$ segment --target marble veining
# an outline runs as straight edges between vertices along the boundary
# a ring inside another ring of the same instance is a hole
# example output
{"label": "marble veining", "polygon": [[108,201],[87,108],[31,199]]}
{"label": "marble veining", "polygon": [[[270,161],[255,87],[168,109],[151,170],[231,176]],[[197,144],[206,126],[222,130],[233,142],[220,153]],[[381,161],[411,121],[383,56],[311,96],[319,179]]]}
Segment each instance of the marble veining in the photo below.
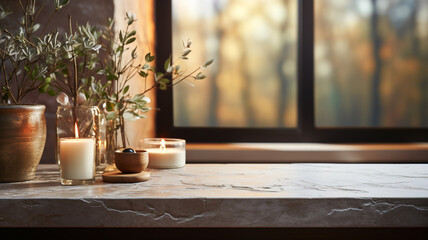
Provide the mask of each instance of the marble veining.
{"label": "marble veining", "polygon": [[184,168],[167,170],[150,169],[152,177],[148,182],[115,184],[102,182],[99,176],[95,184],[79,186],[61,186],[59,180],[59,171],[56,165],[40,165],[35,179],[31,181],[0,184],[0,227],[7,227],[428,227],[428,164],[303,164],[187,164]]}
{"label": "marble veining", "polygon": [[373,211],[377,213],[382,215],[390,212],[398,208],[410,208],[415,209],[419,211],[428,211],[428,207],[422,207],[416,206],[412,204],[394,204],[382,201],[377,201],[372,199],[367,202],[363,204],[361,208],[353,208],[337,209],[333,209],[326,215],[331,215],[336,213],[340,213],[350,211],[364,211],[364,208],[369,208]]}

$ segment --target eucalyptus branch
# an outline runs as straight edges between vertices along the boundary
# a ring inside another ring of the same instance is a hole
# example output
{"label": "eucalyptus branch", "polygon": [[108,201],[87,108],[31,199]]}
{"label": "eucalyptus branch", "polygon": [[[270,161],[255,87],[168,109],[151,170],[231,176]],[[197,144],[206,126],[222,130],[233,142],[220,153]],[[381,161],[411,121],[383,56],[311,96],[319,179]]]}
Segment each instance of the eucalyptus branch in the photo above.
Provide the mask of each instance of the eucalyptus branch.
{"label": "eucalyptus branch", "polygon": [[190,74],[186,75],[180,79],[174,82],[175,79],[172,80],[172,84],[171,85],[173,86],[178,84],[184,80],[190,77],[202,68],[200,67],[198,67],[198,68],[191,72]]}
{"label": "eucalyptus branch", "polygon": [[27,14],[28,0],[27,0],[25,8],[22,4],[22,1],[21,0],[17,1],[19,2],[19,6],[20,5],[23,12],[23,14],[25,18],[24,22],[25,26],[25,32],[27,32],[27,23],[28,21]]}
{"label": "eucalyptus branch", "polygon": [[[24,36],[23,40],[27,43],[30,44],[30,45],[38,50],[38,51],[43,52],[42,50],[37,47],[39,46],[37,46],[30,41],[26,38]],[[20,41],[17,38],[6,29],[4,29],[4,33],[5,32],[15,41]]]}
{"label": "eucalyptus branch", "polygon": [[18,2],[25,16],[26,12],[26,8],[24,8],[23,4],[22,6],[22,1],[20,0]]}
{"label": "eucalyptus branch", "polygon": [[[145,96],[148,92],[157,88],[164,90],[181,82],[190,77],[199,80],[206,77],[201,72],[197,73],[202,68],[207,66],[213,61],[209,61],[202,66],[197,68],[189,73],[184,73],[179,70],[179,65],[174,65],[170,58],[164,63],[165,71],[158,71],[151,65],[156,57],[147,52],[144,58],[145,62],[140,64],[135,62],[137,61],[137,47],[131,48],[128,46],[136,40],[136,30],[131,30],[131,26],[135,20],[133,15],[127,13],[126,16],[127,25],[124,30],[120,30],[116,36],[112,32],[113,21],[109,21],[108,25],[101,34],[101,49],[107,53],[107,59],[99,59],[98,67],[95,71],[97,75],[102,75],[104,81],[99,78],[88,78],[80,89],[85,95],[88,101],[100,106],[106,106],[102,110],[105,114],[106,118],[114,122],[114,129],[121,134],[121,138],[120,142],[124,148],[129,142],[125,133],[125,121],[130,116],[135,119],[145,117],[144,113],[148,112],[151,108],[146,105],[151,101]],[[134,95],[128,93],[130,87],[129,83],[138,73],[144,82],[144,91]],[[189,39],[185,45],[182,54],[177,60],[186,60],[188,55],[191,52],[190,47],[191,43]],[[155,78],[154,83],[148,86],[148,76]],[[125,60],[127,56],[129,59]],[[85,67],[85,61],[83,65]]]}
{"label": "eucalyptus branch", "polygon": [[[2,89],[1,96],[3,102],[13,101],[16,104],[20,104],[22,99],[29,93],[37,89],[41,92],[47,92],[52,95],[52,84],[47,80],[53,68],[57,68],[57,61],[53,56],[58,54],[61,46],[58,45],[57,34],[48,34],[45,36],[33,37],[39,28],[40,24],[36,22],[37,18],[41,15],[49,0],[45,0],[36,9],[36,0],[29,0],[25,1],[19,0],[15,1],[22,11],[22,16],[23,22],[18,23],[23,32],[15,35],[11,33],[10,29],[2,29],[3,39],[0,49],[4,80],[4,85],[2,82]],[[55,0],[56,11],[66,5],[70,2],[66,0]],[[6,64],[11,65],[11,73],[6,72]],[[3,16],[11,14],[3,9],[1,9]]]}
{"label": "eucalyptus branch", "polygon": [[[41,8],[40,6],[37,12],[34,16],[34,21],[42,11],[48,1],[49,0],[46,0],[42,3]],[[46,26],[49,24],[44,25]]]}

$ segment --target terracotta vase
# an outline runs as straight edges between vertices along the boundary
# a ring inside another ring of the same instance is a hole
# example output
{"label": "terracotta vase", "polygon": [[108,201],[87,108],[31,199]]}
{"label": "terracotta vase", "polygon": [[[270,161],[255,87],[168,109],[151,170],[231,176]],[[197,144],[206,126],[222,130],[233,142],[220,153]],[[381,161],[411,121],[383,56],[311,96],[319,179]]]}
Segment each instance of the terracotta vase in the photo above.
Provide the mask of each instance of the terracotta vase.
{"label": "terracotta vase", "polygon": [[45,105],[0,105],[0,182],[13,182],[30,180],[34,178],[39,163],[42,156],[46,140],[46,134]]}

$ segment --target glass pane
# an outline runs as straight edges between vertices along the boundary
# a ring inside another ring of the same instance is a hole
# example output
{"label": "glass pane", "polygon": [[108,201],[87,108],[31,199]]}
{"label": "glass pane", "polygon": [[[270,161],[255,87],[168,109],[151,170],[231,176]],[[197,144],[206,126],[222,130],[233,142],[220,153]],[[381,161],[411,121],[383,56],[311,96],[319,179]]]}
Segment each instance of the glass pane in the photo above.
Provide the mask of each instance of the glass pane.
{"label": "glass pane", "polygon": [[174,126],[213,127],[295,127],[297,120],[296,88],[297,70],[297,9],[296,0],[173,0],[173,58],[180,55],[183,48],[183,41],[190,39],[193,43],[189,61],[181,62],[183,69],[191,70],[204,63],[208,59],[215,58],[215,62],[207,71],[208,78],[197,82],[194,88],[185,83],[174,86]]}
{"label": "glass pane", "polygon": [[347,126],[362,127],[428,127],[428,1],[424,0],[323,0],[315,2],[315,61],[316,125],[323,127],[343,127]]}

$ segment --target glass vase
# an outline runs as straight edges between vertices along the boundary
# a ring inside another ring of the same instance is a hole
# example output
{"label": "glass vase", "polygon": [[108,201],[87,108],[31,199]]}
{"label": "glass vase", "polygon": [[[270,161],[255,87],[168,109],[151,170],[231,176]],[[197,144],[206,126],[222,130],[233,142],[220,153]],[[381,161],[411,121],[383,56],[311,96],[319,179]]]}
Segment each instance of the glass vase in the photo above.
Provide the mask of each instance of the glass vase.
{"label": "glass vase", "polygon": [[114,171],[118,170],[115,164],[115,152],[118,150],[122,150],[129,147],[129,141],[126,135],[125,126],[125,122],[123,116],[119,117],[115,119],[108,119],[104,113],[104,119],[106,124],[102,128],[103,134],[106,140],[105,143],[105,150],[104,155],[107,163],[107,167],[105,168],[105,172]]}
{"label": "glass vase", "polygon": [[115,121],[110,119],[107,119],[104,114],[102,118],[102,123],[101,130],[104,141],[103,143],[102,156],[106,164],[105,172],[113,171],[116,171],[117,169],[115,165],[114,157],[115,159],[116,142],[116,138]]}
{"label": "glass vase", "polygon": [[[56,136],[57,140],[56,149],[56,160],[60,167],[61,179],[61,184],[70,185],[89,182],[93,181],[95,176],[91,176],[90,172],[92,172],[91,165],[94,173],[102,173],[106,165],[106,161],[103,157],[104,140],[101,131],[101,115],[97,106],[58,106],[56,116]],[[93,154],[90,146],[93,146]],[[93,159],[89,159],[93,155]],[[70,155],[76,155],[73,157]],[[81,155],[79,156],[79,151]]]}

